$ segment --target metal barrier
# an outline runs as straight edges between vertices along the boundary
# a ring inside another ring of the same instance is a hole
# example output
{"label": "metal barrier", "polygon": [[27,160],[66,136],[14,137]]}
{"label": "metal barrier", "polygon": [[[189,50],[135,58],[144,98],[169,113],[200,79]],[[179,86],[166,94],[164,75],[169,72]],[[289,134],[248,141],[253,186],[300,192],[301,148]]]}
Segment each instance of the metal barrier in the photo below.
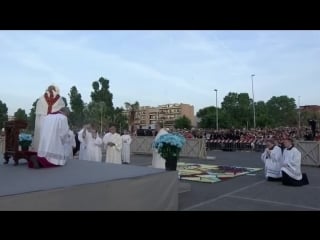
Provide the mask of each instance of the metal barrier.
{"label": "metal barrier", "polygon": [[249,141],[232,140],[226,139],[228,140],[207,140],[206,145],[207,150],[214,150],[233,151],[252,151],[263,152],[266,146],[264,143],[260,143]]}
{"label": "metal barrier", "polygon": [[[185,157],[202,158],[206,158],[206,144],[205,139],[186,139],[186,143],[182,149],[180,153],[180,157]],[[152,154],[152,145],[154,138],[155,137],[143,136],[136,136],[132,137],[131,149],[131,153],[136,154]]]}
{"label": "metal barrier", "polygon": [[320,143],[316,141],[297,141],[295,144],[296,148],[301,152],[301,163],[302,165],[313,166],[319,166],[320,168]]}

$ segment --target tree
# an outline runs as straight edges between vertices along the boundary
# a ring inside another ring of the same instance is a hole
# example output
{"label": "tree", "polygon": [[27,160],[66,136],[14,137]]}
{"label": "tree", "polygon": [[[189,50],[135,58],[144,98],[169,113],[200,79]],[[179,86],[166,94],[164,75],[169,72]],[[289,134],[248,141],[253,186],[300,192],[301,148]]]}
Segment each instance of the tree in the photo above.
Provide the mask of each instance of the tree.
{"label": "tree", "polygon": [[15,119],[18,120],[23,120],[27,121],[28,119],[28,117],[24,109],[19,108],[14,114]]}
{"label": "tree", "polygon": [[237,94],[239,93],[230,92],[226,97],[225,95],[223,102],[221,103],[222,109],[222,115],[224,115],[224,124],[225,124],[227,128],[235,127],[236,128],[241,128],[246,127],[251,115],[250,112],[251,112],[250,108],[252,105],[250,107],[250,102],[252,103],[252,101],[249,97],[248,93],[243,93]]}
{"label": "tree", "polygon": [[122,129],[128,129],[128,119],[124,114],[124,109],[122,108],[116,107],[116,109],[114,111],[113,121],[115,124],[116,122],[118,126],[118,130],[120,133],[124,130]]}
{"label": "tree", "polygon": [[0,130],[4,127],[4,123],[7,121],[8,121],[8,109],[5,103],[0,100]]}
{"label": "tree", "polygon": [[67,99],[64,97],[62,97],[62,100],[64,101],[66,108],[68,106]]}
{"label": "tree", "polygon": [[268,100],[266,104],[267,108],[267,112],[270,117],[271,125],[272,127],[281,126],[296,126],[297,122],[297,114],[295,100],[294,98],[290,98],[286,96],[281,96],[277,97],[273,96],[270,100]]}
{"label": "tree", "polygon": [[196,116],[201,119],[199,125],[200,128],[215,128],[216,124],[216,109],[217,108],[209,106],[211,107],[208,107],[201,109],[197,112]]}
{"label": "tree", "polygon": [[184,115],[183,116],[175,120],[174,127],[177,129],[188,129],[190,130],[192,126],[191,120]]}
{"label": "tree", "polygon": [[73,86],[72,88],[71,86],[70,93],[68,94],[70,101],[71,110],[70,117],[70,124],[76,127],[82,127],[82,124],[83,126],[85,120],[84,117],[84,111],[85,105],[82,99],[82,97],[75,86]]}
{"label": "tree", "polygon": [[35,115],[37,101],[40,99],[36,99],[32,105],[32,107],[29,114],[28,119],[28,125],[27,129],[30,131],[34,131],[35,123],[36,113]]}
{"label": "tree", "polygon": [[[111,92],[109,90],[109,80],[102,77],[100,77],[98,81],[94,81],[92,84],[93,90],[91,93],[91,97],[92,101],[89,105],[89,109],[95,109],[95,112],[102,112],[102,118],[106,120],[106,125],[108,126],[113,116],[114,111],[113,102],[112,103],[113,96]],[[99,120],[101,118],[101,114],[100,116]],[[90,105],[91,103],[91,108],[90,107]]]}
{"label": "tree", "polygon": [[264,101],[260,101],[255,104],[256,113],[256,120],[257,126],[262,127],[267,127],[271,125],[270,115],[269,117],[266,104]]}
{"label": "tree", "polygon": [[135,116],[137,111],[139,110],[139,103],[137,100],[136,102],[132,104],[128,102],[125,102],[125,107],[128,112],[128,122],[129,120],[128,124],[130,127],[130,132],[133,133],[134,129]]}

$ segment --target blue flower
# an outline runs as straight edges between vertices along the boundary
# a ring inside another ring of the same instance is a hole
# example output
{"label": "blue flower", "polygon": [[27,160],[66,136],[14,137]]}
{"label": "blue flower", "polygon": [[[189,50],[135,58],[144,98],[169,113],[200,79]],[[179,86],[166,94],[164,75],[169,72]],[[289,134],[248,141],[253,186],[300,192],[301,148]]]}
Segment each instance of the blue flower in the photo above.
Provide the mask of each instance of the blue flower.
{"label": "blue flower", "polygon": [[19,134],[19,141],[32,141],[32,135],[30,134],[23,133]]}
{"label": "blue flower", "polygon": [[162,135],[153,143],[153,147],[157,149],[160,154],[163,158],[167,159],[174,156],[178,157],[179,154],[186,141],[185,137],[180,134],[173,134],[169,133],[167,134]]}

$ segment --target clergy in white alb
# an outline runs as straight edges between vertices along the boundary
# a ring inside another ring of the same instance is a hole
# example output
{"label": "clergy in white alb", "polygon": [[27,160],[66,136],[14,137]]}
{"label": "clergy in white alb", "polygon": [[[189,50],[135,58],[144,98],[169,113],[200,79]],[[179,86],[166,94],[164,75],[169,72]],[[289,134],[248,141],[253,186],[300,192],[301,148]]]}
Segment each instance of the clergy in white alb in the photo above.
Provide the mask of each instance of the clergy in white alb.
{"label": "clergy in white alb", "polygon": [[30,168],[38,168],[42,167],[44,168],[65,165],[68,159],[65,149],[65,145],[67,141],[69,132],[69,128],[67,116],[68,116],[69,112],[68,108],[64,107],[57,112],[51,113],[44,117],[42,125],[44,130],[41,132],[37,156],[31,157],[28,163]]}
{"label": "clergy in white alb", "polygon": [[[158,151],[154,146],[154,144],[153,145],[153,152],[152,163],[152,167],[155,168],[165,169],[165,164],[166,160],[162,158]],[[153,144],[161,135],[168,134],[168,132],[164,129],[163,128],[163,124],[161,123],[157,123],[156,126],[157,135],[156,136],[153,142]]]}
{"label": "clergy in white alb", "polygon": [[130,162],[130,151],[132,139],[128,131],[126,130],[125,130],[123,135],[121,136],[122,140],[122,163],[127,164],[131,163]]}
{"label": "clergy in white alb", "polygon": [[82,129],[78,132],[78,139],[80,143],[79,156],[79,160],[89,160],[89,154],[88,147],[89,137],[87,133],[90,132],[91,128],[91,125],[89,124],[85,124]]}
{"label": "clergy in white alb", "polygon": [[109,139],[111,135],[110,128],[109,128],[108,132],[104,135],[102,140],[103,140],[104,149],[107,151],[107,144],[109,141]]}
{"label": "clergy in white alb", "polygon": [[88,141],[87,148],[89,157],[88,158],[89,161],[101,162],[102,160],[102,144],[103,144],[102,140],[97,132],[95,128],[92,128],[90,132],[88,134]]}
{"label": "clergy in white alb", "polygon": [[66,155],[67,155],[69,159],[73,159],[73,150],[76,146],[75,136],[73,131],[71,130],[70,129],[66,138],[65,147]]}
{"label": "clergy in white alb", "polygon": [[107,138],[108,142],[106,143],[107,147],[106,156],[106,163],[112,163],[121,164],[121,156],[122,144],[122,140],[121,136],[117,133],[116,134],[116,130],[115,126],[111,126],[113,127],[110,127],[110,131],[111,135]]}
{"label": "clergy in white alb", "polygon": [[284,140],[284,144],[285,148],[283,152],[283,165],[281,169],[282,175],[282,183],[285,185],[296,186],[300,186],[304,185],[309,184],[309,182],[306,174],[302,174],[301,169],[301,153],[293,144],[293,140],[289,138],[288,138]]}
{"label": "clergy in white alb", "polygon": [[39,145],[40,133],[42,125],[43,120],[45,116],[50,113],[59,111],[62,107],[65,107],[65,104],[62,98],[59,94],[59,90],[57,86],[56,86],[50,85],[52,86],[49,86],[45,93],[37,100],[35,112],[35,124],[33,140],[32,145],[33,150],[37,152],[38,150]]}
{"label": "clergy in white alb", "polygon": [[282,151],[280,147],[276,145],[276,142],[272,139],[267,139],[266,143],[267,147],[263,153],[262,152],[261,158],[265,165],[265,175],[266,179],[270,181],[274,181],[281,180],[282,174],[281,176],[282,158]]}

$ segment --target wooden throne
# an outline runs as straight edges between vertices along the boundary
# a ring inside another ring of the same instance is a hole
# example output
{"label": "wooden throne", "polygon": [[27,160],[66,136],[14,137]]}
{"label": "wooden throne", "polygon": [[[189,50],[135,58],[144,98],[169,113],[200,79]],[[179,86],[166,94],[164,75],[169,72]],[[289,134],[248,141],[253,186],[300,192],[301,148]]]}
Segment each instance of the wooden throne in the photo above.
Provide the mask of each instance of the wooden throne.
{"label": "wooden throne", "polygon": [[19,159],[25,159],[29,161],[30,157],[37,154],[36,152],[26,151],[19,151],[19,138],[20,130],[22,129],[26,129],[27,127],[27,122],[23,120],[12,120],[14,121],[9,121],[5,122],[5,148],[4,157],[5,161],[4,164],[8,164],[11,157],[12,157],[14,161],[14,165],[18,165],[19,163]]}

